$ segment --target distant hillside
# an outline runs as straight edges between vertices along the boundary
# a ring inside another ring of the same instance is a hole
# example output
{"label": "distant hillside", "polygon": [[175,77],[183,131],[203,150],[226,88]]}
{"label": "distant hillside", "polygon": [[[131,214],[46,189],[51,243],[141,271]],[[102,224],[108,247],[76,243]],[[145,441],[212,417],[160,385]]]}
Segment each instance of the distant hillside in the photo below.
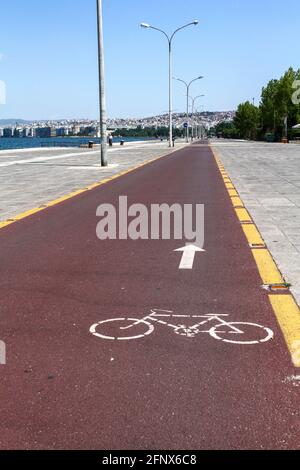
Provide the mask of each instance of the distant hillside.
{"label": "distant hillside", "polygon": [[23,125],[32,123],[30,122],[32,121],[27,121],[22,119],[0,119],[0,126],[8,126],[13,125],[17,123]]}

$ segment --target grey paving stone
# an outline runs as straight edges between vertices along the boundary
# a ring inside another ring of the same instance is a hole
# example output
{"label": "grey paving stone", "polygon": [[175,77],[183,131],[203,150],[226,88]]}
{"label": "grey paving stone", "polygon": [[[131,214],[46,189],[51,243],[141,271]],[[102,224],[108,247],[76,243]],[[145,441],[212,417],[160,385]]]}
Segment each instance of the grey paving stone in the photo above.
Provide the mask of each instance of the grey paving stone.
{"label": "grey paving stone", "polygon": [[[129,143],[122,147],[116,144],[109,152],[110,167],[102,169],[99,164],[100,153],[98,148],[92,150],[75,148],[61,149],[56,148],[48,149],[34,149],[23,151],[18,150],[8,151],[0,151],[0,221],[2,221],[67,194],[120,172],[138,165],[168,152],[168,142],[153,142]],[[176,147],[180,148],[186,144],[177,140]]]}
{"label": "grey paving stone", "polygon": [[273,256],[284,276],[293,286],[292,291],[300,306],[300,210],[300,146],[292,145],[214,140],[211,145],[218,151],[224,165],[269,248]]}

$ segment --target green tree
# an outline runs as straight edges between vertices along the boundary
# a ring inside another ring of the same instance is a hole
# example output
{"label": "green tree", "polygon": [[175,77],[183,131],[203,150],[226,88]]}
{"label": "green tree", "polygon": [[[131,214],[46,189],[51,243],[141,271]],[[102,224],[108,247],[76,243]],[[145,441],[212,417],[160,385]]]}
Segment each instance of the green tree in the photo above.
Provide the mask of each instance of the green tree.
{"label": "green tree", "polygon": [[235,126],[233,121],[224,121],[219,123],[218,123],[213,130],[213,133],[219,137],[234,139],[239,137],[238,132],[238,131]]}
{"label": "green tree", "polygon": [[292,128],[295,124],[299,123],[300,117],[300,104],[293,104],[292,97],[294,91],[293,84],[295,81],[300,79],[300,70],[296,71],[291,68],[278,80],[271,80],[266,87],[263,88],[262,93],[260,109],[261,111],[261,119],[262,129],[264,134],[272,132],[277,140],[279,140],[285,135],[285,127],[284,123],[286,116],[288,121],[288,127]]}
{"label": "green tree", "polygon": [[234,120],[234,124],[237,130],[240,137],[244,139],[251,140],[255,140],[257,137],[260,119],[260,113],[259,109],[248,101],[239,105]]}

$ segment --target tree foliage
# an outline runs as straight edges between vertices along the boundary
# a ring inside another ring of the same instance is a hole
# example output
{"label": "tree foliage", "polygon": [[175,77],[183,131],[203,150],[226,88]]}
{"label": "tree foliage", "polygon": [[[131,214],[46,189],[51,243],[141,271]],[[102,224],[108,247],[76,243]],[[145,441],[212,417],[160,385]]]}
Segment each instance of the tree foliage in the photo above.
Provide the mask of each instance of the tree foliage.
{"label": "tree foliage", "polygon": [[[114,130],[114,135],[118,136],[127,137],[132,137],[139,138],[137,137],[160,138],[167,138],[169,134],[169,127],[160,127],[156,128],[152,127],[143,128],[140,126],[134,129],[123,128]],[[173,135],[178,138],[184,136],[184,130],[176,128],[173,131]]]}
{"label": "tree foliage", "polygon": [[271,80],[264,89],[263,87],[260,106],[261,112],[262,133],[272,132],[277,140],[281,139],[285,133],[285,125],[284,123],[286,116],[291,135],[291,128],[300,122],[300,104],[295,104],[292,99],[295,89],[293,85],[296,80],[300,80],[300,70],[296,71],[291,68],[278,80]]}
{"label": "tree foliage", "polygon": [[219,136],[230,138],[257,139],[281,140],[286,135],[285,122],[287,118],[288,133],[288,137],[295,136],[297,132],[292,129],[295,125],[300,123],[300,102],[298,105],[294,98],[297,96],[299,102],[300,94],[300,82],[296,83],[300,78],[300,69],[296,71],[292,68],[289,68],[280,79],[273,79],[262,89],[260,106],[256,107],[248,101],[239,105],[233,123],[220,123],[215,129],[215,133]]}
{"label": "tree foliage", "polygon": [[232,121],[223,121],[225,122],[220,122],[214,129],[212,133],[219,137],[227,138],[231,138],[234,139],[239,137],[239,134],[237,129]]}
{"label": "tree foliage", "polygon": [[239,105],[234,120],[234,124],[238,132],[240,138],[250,140],[255,140],[257,137],[259,122],[260,114],[260,110],[255,106],[248,101]]}

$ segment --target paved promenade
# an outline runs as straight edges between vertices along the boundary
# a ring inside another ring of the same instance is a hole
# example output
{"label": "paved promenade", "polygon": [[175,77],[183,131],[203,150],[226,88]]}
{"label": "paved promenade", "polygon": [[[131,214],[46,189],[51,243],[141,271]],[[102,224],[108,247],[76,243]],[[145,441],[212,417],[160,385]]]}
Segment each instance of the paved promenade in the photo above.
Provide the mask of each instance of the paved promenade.
{"label": "paved promenade", "polygon": [[280,269],[288,282],[292,283],[292,291],[300,305],[300,145],[271,144],[250,142],[238,142],[219,140],[213,140],[212,144],[214,149],[218,151],[226,169],[229,173],[247,208],[251,214]]}
{"label": "paved promenade", "polygon": [[[93,150],[74,148],[61,148],[35,149],[0,151],[0,222],[33,208],[38,207],[50,201],[82,188],[86,185],[92,184],[120,172],[143,163],[164,154],[169,151],[168,142],[152,141],[140,143],[128,143],[123,147],[117,144],[109,150],[109,165],[106,169],[99,166],[99,147]],[[177,142],[176,148],[183,147],[183,142]]]}

